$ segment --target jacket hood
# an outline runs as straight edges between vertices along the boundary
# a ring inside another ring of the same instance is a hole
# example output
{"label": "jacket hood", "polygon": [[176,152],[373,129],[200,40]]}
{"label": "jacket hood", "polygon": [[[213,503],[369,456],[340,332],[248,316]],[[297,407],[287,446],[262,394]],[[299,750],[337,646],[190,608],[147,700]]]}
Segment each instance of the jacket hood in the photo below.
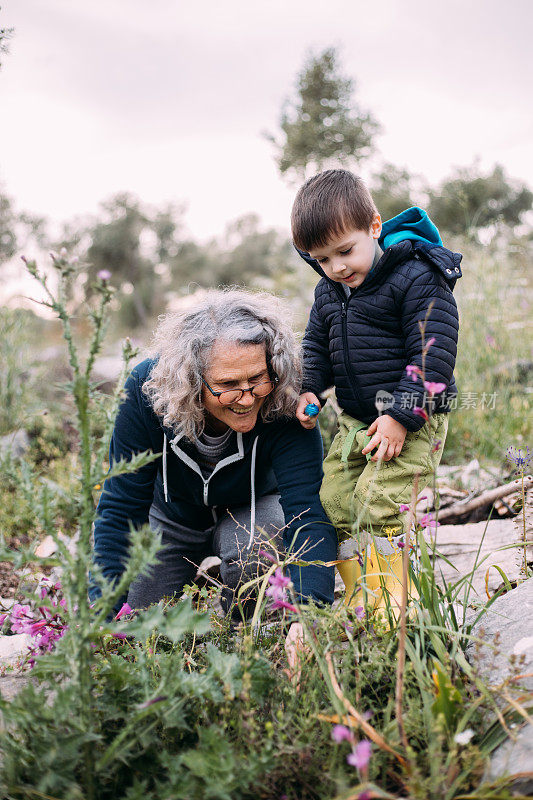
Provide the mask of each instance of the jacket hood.
{"label": "jacket hood", "polygon": [[418,207],[411,207],[383,223],[381,235],[378,241],[380,247],[384,250],[397,243],[406,239],[420,241],[430,245],[442,246],[442,240],[438,230],[425,211]]}
{"label": "jacket hood", "polygon": [[[438,229],[424,210],[418,207],[411,207],[384,223],[378,244],[384,252],[380,260],[368,275],[361,286],[368,287],[380,282],[398,264],[411,257],[428,263],[440,273],[453,289],[458,278],[462,276],[460,265],[462,255],[451,251],[444,247]],[[323,278],[337,288],[338,284],[327,277],[318,262],[307,253],[296,248],[300,256]]]}

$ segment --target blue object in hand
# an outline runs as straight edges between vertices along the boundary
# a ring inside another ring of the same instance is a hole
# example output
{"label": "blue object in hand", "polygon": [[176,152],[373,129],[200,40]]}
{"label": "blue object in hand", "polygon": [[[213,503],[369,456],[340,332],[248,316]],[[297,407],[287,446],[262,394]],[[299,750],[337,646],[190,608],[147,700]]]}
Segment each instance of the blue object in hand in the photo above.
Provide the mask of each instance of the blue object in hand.
{"label": "blue object in hand", "polygon": [[310,417],[313,417],[318,415],[320,410],[318,405],[313,403],[308,403],[310,404],[307,404],[304,410],[304,414]]}

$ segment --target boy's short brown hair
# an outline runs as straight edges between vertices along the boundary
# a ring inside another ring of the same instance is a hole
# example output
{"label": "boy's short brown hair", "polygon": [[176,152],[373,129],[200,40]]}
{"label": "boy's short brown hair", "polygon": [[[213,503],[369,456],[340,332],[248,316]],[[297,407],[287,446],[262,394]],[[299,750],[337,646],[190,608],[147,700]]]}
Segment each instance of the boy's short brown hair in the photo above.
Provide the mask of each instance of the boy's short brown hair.
{"label": "boy's short brown hair", "polygon": [[308,179],[299,190],[294,201],[291,217],[292,234],[294,243],[300,250],[307,252],[314,248],[326,246],[331,239],[342,234],[349,229],[369,230],[377,210],[369,191],[361,178],[346,170],[332,169],[321,172]]}

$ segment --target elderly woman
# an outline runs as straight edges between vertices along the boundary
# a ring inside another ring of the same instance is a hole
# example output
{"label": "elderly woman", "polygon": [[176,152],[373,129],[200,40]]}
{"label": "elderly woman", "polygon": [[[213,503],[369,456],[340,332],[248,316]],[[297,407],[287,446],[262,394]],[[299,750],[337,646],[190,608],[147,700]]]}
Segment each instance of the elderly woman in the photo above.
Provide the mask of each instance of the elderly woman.
{"label": "elderly woman", "polygon": [[[302,551],[304,560],[330,561],[336,558],[336,535],[320,504],[319,491],[322,478],[322,446],[318,430],[304,430],[293,416],[301,382],[299,353],[286,310],[274,296],[233,290],[211,290],[186,309],[164,316],[154,336],[156,357],[136,365],[125,386],[126,395],[118,413],[111,442],[110,463],[148,449],[162,456],[132,474],[107,479],[100,501],[94,535],[95,558],[107,580],[114,580],[122,573],[127,555],[130,523],[137,528],[147,522],[163,536],[157,564],[147,569],[131,584],[127,600],[132,608],[140,608],[180,592],[192,580],[203,557],[215,554],[221,558],[222,604],[226,611],[231,608],[235,589],[261,569],[258,553],[268,540],[280,548]],[[311,598],[320,603],[333,602],[333,569],[323,566],[291,567],[291,577],[299,600]]]}

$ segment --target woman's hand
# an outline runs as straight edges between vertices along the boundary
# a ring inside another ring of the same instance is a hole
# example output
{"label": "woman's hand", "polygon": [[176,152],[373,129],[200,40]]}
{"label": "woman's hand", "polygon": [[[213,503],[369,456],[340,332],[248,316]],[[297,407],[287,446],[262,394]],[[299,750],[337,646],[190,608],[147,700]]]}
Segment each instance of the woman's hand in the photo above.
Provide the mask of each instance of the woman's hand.
{"label": "woman's hand", "polygon": [[316,404],[320,410],[321,408],[321,403],[314,393],[310,392],[306,392],[300,395],[296,411],[296,417],[304,428],[309,429],[313,429],[316,424],[316,417],[310,417],[303,412],[308,404]]}
{"label": "woman's hand", "polygon": [[388,415],[384,414],[376,419],[369,427],[366,434],[372,437],[369,442],[361,452],[364,455],[371,452],[374,448],[378,447],[377,452],[372,456],[371,460],[375,462],[379,460],[388,461],[400,454],[407,434],[407,429],[400,423]]}
{"label": "woman's hand", "polygon": [[301,674],[301,665],[309,653],[309,648],[305,642],[305,635],[302,623],[295,622],[290,625],[288,634],[285,641],[285,647],[289,668],[286,672],[289,678],[294,684],[297,692],[299,689],[300,680]]}

